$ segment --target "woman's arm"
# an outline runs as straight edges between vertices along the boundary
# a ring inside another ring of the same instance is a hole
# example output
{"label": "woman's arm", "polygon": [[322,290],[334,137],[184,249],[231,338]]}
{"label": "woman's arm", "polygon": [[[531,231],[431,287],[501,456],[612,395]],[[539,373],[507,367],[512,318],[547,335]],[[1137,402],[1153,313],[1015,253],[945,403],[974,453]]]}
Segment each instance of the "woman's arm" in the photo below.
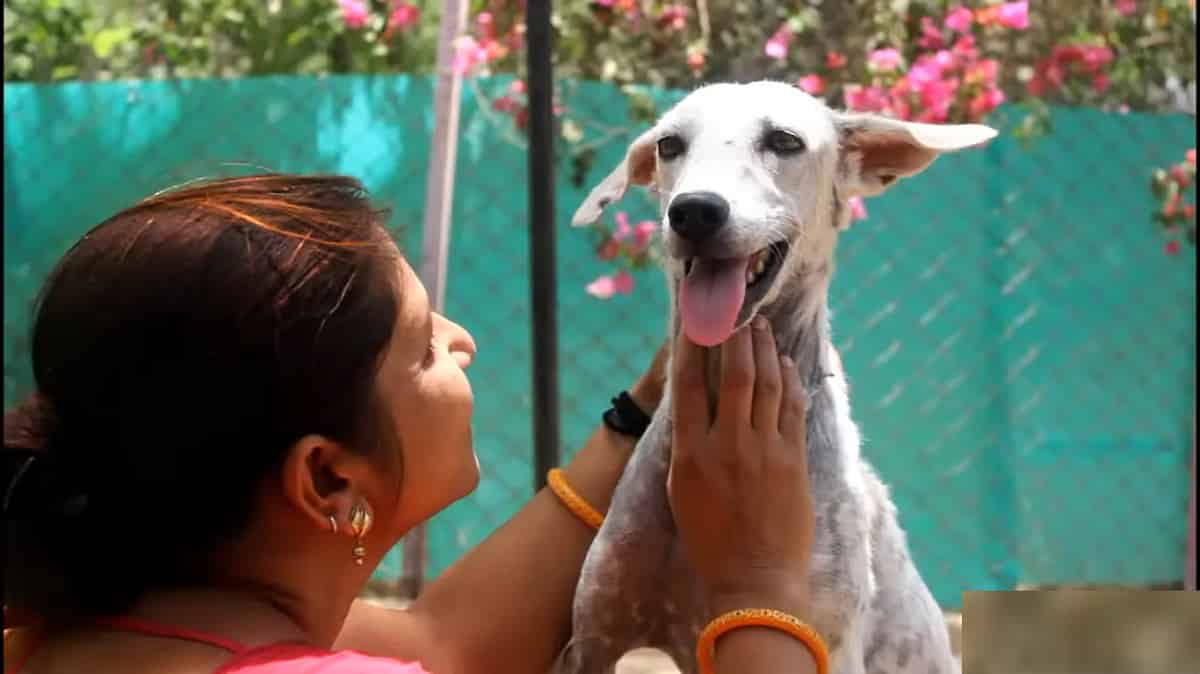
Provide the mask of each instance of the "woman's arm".
{"label": "woman's arm", "polygon": [[[354,648],[368,653],[422,661],[432,672],[510,672],[524,674],[547,671],[569,636],[572,601],[582,563],[595,532],[575,517],[549,490],[543,489],[515,516],[430,583],[407,611],[383,608],[360,601],[354,603],[335,648]],[[571,486],[597,510],[606,511],[618,479],[634,447],[635,439],[615,433],[601,425],[563,471]],[[662,394],[664,349],[655,357],[655,363],[629,392],[643,410],[654,410]]]}

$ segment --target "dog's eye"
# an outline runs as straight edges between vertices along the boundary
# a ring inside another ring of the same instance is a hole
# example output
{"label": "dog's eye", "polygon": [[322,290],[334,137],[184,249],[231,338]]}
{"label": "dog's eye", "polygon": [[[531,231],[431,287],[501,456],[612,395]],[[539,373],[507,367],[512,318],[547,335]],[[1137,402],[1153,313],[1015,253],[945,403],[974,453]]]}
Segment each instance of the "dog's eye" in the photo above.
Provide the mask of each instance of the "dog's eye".
{"label": "dog's eye", "polygon": [[806,147],[804,141],[794,134],[780,130],[773,130],[767,134],[764,140],[765,147],[771,151],[780,154],[795,154],[803,151]]}
{"label": "dog's eye", "polygon": [[686,146],[680,137],[673,135],[662,137],[657,143],[657,150],[660,157],[665,160],[673,159],[683,154]]}

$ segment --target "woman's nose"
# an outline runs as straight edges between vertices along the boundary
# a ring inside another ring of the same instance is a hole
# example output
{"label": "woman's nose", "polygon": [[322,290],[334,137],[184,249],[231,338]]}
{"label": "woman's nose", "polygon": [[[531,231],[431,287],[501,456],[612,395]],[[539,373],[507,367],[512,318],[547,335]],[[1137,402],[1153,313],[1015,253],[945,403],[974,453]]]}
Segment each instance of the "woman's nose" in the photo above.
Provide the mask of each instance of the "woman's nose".
{"label": "woman's nose", "polygon": [[456,323],[444,317],[439,315],[441,339],[450,353],[456,360],[459,366],[464,369],[470,366],[477,351],[476,343],[468,331]]}

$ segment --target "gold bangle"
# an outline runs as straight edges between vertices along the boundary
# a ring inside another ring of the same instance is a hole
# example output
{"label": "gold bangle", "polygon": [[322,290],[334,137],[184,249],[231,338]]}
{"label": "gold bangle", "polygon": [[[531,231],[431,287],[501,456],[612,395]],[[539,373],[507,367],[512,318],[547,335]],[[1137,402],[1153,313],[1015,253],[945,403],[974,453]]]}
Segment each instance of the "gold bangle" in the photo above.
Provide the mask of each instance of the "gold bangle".
{"label": "gold bangle", "polygon": [[547,483],[551,490],[571,513],[591,528],[598,530],[603,522],[604,516],[593,508],[569,486],[559,467],[548,470],[547,477]]}
{"label": "gold bangle", "polygon": [[715,642],[721,635],[738,628],[751,626],[766,627],[782,631],[801,641],[808,649],[814,659],[818,674],[826,674],[828,670],[828,651],[823,641],[814,629],[790,614],[771,609],[739,609],[722,614],[710,622],[704,629],[698,639],[696,655],[700,674],[713,674],[713,658]]}

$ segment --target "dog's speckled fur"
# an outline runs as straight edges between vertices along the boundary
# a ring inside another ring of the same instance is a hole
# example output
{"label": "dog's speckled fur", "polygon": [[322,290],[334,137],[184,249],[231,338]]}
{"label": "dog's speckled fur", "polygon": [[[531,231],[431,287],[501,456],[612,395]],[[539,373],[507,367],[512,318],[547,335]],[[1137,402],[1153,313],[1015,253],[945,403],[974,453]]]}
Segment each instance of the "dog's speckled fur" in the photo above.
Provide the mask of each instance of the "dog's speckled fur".
{"label": "dog's speckled fur", "polygon": [[[849,225],[848,197],[876,195],[899,178],[918,173],[940,153],[981,144],[995,133],[979,125],[934,126],[903,123],[873,116],[836,113],[797,89],[777,82],[711,85],[694,91],[631,145],[625,161],[595,188],[576,213],[575,224],[591,223],[632,184],[650,185],[660,196],[663,213],[675,194],[698,190],[716,191],[732,205],[728,223],[702,251],[673,235],[664,216],[667,285],[674,294],[683,275],[683,260],[692,255],[745,256],[782,239],[790,243],[790,252],[765,295],[739,313],[739,325],[760,313],[769,319],[782,352],[791,354],[809,387],[807,450],[816,524],[810,576],[812,611],[803,617],[827,640],[834,674],[950,674],[958,671],[941,613],[910,558],[887,488],[860,455],[860,434],[851,417],[844,373],[830,346],[827,297],[837,233]],[[601,674],[611,672],[618,658],[635,647],[652,647],[666,651],[686,674],[695,672],[694,651],[697,634],[712,614],[679,544],[666,496],[672,425],[668,392],[621,477],[607,517],[586,558],[575,599],[573,637],[559,659],[557,674]],[[763,150],[759,140],[768,129],[783,129],[803,138],[807,149],[798,156],[779,157]],[[678,134],[688,142],[685,156],[670,161],[655,158],[655,142],[665,133]],[[672,301],[672,334],[681,327]]]}

